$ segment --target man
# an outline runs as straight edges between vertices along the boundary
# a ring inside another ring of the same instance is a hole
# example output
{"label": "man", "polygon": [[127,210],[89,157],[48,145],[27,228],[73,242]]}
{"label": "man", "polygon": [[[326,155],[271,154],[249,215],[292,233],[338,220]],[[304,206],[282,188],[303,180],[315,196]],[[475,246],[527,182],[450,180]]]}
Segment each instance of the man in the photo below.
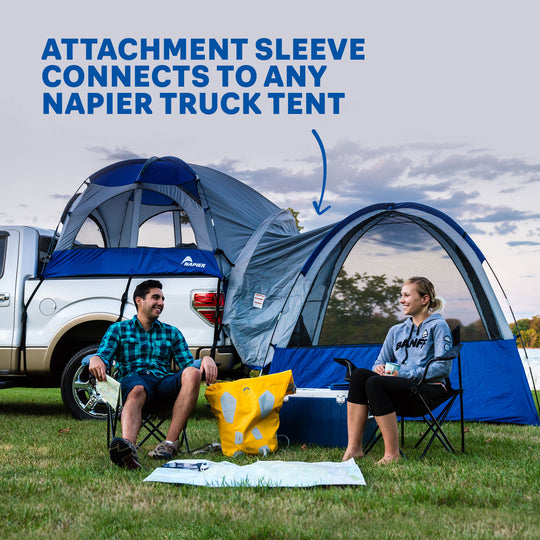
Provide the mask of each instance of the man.
{"label": "man", "polygon": [[[103,338],[96,355],[90,358],[89,371],[100,381],[105,381],[107,367],[115,360],[122,393],[123,405],[121,417],[122,438],[115,437],[110,446],[110,457],[115,464],[132,469],[140,468],[136,444],[137,437],[142,424],[142,410],[145,403],[157,400],[174,403],[171,422],[165,440],[147,455],[153,458],[170,459],[178,452],[180,435],[196,403],[203,373],[207,383],[212,384],[217,378],[217,366],[210,356],[204,356],[199,369],[192,365],[194,360],[180,331],[176,328],[158,320],[164,307],[164,297],[161,283],[156,280],[146,280],[135,288],[133,299],[138,312],[132,319],[118,322],[110,326]],[[178,365],[179,372],[171,372],[171,359]]]}

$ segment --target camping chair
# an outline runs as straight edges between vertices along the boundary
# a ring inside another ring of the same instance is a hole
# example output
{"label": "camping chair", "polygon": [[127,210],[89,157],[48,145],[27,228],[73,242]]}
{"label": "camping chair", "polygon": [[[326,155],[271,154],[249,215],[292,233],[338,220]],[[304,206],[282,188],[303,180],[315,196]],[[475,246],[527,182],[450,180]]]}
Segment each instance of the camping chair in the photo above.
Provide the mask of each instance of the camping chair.
{"label": "camping chair", "polygon": [[[429,435],[430,437],[421,455],[421,459],[425,457],[435,439],[438,439],[447,451],[455,454],[455,449],[442,429],[450,410],[459,396],[460,411],[461,452],[465,452],[463,401],[463,395],[460,351],[462,346],[460,342],[460,328],[458,325],[452,332],[453,347],[442,356],[429,361],[420,382],[412,388],[409,400],[396,410],[396,415],[400,417],[401,429],[401,446],[404,446],[404,418],[422,418],[427,428],[415,445],[416,449]],[[430,400],[423,394],[421,385],[425,382],[425,377],[429,367],[434,361],[451,361],[457,358],[458,376],[458,388],[453,388],[448,377],[445,382],[447,393],[436,401]],[[366,454],[371,450],[381,437],[378,428],[367,442],[364,452]],[[333,359],[347,368],[346,380],[350,380],[350,376],[355,366],[347,359],[337,358]],[[444,404],[443,409],[437,409]],[[400,447],[400,453],[403,454]]]}
{"label": "camping chair", "polygon": [[[161,426],[171,418],[174,402],[168,404],[160,403],[155,403],[143,406],[141,430],[146,432],[143,437],[137,445],[140,448],[147,441],[153,437],[159,442],[161,442],[166,439],[166,434],[161,430]],[[114,406],[107,402],[107,447],[109,447],[113,438],[116,436],[118,420],[121,416],[121,394],[119,391],[116,405]],[[190,450],[187,434],[187,422],[182,431],[180,439],[180,448],[185,444],[186,450],[189,454]]]}
{"label": "camping chair", "polygon": [[[142,421],[140,433],[144,434],[143,438],[137,445],[139,448],[147,441],[153,437],[159,442],[165,441],[166,435],[160,428],[171,416],[174,402],[168,403],[159,403],[155,402],[144,406],[142,412]],[[121,416],[121,397],[120,386],[105,396],[100,396],[96,390],[97,399],[102,401],[106,407],[107,413],[107,447],[109,447],[113,438],[116,436],[118,421]],[[180,448],[185,444],[186,452],[190,452],[189,444],[187,434],[187,422],[182,431],[180,438]],[[82,364],[88,371],[89,360],[93,353],[83,358]],[[93,376],[88,372],[88,378],[94,386],[98,383]]]}

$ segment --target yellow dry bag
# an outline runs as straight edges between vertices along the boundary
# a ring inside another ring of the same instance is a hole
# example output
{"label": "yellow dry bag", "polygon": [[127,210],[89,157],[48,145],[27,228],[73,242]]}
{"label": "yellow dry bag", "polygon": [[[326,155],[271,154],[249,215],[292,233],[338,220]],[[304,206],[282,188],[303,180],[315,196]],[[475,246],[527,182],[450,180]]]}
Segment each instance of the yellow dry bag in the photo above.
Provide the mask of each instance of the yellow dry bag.
{"label": "yellow dry bag", "polygon": [[252,378],[239,379],[235,381],[211,384],[206,390],[205,395],[217,420],[223,454],[231,457],[238,452],[265,455],[276,450],[278,446],[276,433],[279,425],[279,413],[286,393],[295,393],[292,371],[288,370],[284,372]]}

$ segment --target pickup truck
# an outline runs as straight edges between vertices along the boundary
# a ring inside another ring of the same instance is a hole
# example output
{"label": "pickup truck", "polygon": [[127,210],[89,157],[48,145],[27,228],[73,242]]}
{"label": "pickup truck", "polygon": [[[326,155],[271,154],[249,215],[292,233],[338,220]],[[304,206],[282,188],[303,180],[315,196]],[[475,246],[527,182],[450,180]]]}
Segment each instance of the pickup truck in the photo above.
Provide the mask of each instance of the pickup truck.
{"label": "pickup truck", "polygon": [[[92,395],[96,392],[80,362],[84,356],[95,351],[108,326],[119,318],[122,304],[122,296],[127,293],[123,317],[131,318],[136,311],[131,298],[134,287],[145,277],[134,278],[127,289],[128,277],[102,277],[40,278],[42,268],[54,236],[54,232],[27,226],[0,227],[0,388],[13,387],[60,387],[64,403],[74,416],[81,419],[100,418],[105,415],[103,404]],[[162,281],[166,297],[166,305],[161,319],[180,328],[186,339],[195,358],[209,354],[214,340],[218,277],[191,275],[165,276],[153,275],[152,278]],[[235,360],[234,350],[222,336],[218,343],[216,358],[222,372],[233,367]]]}

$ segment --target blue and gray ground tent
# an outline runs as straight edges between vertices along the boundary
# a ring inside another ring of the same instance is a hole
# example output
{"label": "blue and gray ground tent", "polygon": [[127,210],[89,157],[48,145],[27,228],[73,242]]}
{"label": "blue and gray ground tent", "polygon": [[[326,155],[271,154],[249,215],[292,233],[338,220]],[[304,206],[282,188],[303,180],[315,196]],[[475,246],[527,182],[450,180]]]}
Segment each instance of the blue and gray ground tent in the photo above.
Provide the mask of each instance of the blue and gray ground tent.
{"label": "blue and gray ground tent", "polygon": [[[373,322],[399,321],[399,311],[385,318],[375,305],[368,318],[360,319],[358,333],[354,327],[349,336],[331,320],[331,313],[347,311],[347,305],[352,302],[349,294],[334,288],[345,270],[349,278],[359,275],[359,282],[372,276],[385,276],[390,282],[399,283],[414,275],[425,275],[435,283],[438,294],[448,300],[443,314],[452,328],[458,324],[462,327],[462,359],[465,394],[464,408],[466,418],[473,420],[540,424],[515,341],[485,268],[485,257],[468,235],[452,218],[437,210],[417,203],[381,203],[364,208],[335,224],[318,230],[297,234],[290,234],[290,216],[282,214],[271,215],[249,240],[237,259],[231,273],[225,308],[225,327],[245,365],[274,372],[292,369],[297,387],[324,388],[343,381],[345,368],[333,362],[333,357],[348,357],[359,367],[371,367],[378,353],[386,332],[370,335],[368,331]],[[458,410],[450,412],[452,418],[458,418]]]}

